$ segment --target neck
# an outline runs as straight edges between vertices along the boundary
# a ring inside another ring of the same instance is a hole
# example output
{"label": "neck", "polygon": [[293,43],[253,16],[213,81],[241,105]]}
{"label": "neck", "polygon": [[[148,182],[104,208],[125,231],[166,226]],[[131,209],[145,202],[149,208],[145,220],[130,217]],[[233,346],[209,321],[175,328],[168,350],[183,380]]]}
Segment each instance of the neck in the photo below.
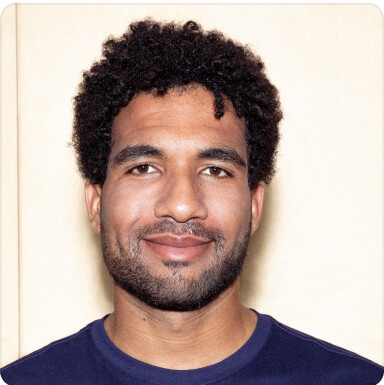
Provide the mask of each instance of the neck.
{"label": "neck", "polygon": [[114,286],[115,311],[105,320],[105,329],[112,342],[122,351],[139,360],[152,365],[170,369],[186,370],[198,368],[214,364],[221,361],[237,351],[249,338],[253,332],[257,321],[257,315],[240,304],[239,297],[239,284],[238,280],[210,304],[198,310],[181,312],[160,310],[149,306],[127,293],[118,285]]}

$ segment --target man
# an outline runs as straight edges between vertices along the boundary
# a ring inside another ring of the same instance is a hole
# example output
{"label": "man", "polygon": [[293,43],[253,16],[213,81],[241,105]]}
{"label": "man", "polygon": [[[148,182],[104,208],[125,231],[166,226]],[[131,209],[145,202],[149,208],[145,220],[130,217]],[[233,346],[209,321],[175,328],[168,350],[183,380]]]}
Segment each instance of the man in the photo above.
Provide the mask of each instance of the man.
{"label": "man", "polygon": [[277,90],[265,76],[262,61],[247,49],[227,39],[217,32],[203,32],[195,22],[188,22],[183,26],[146,21],[132,24],[129,31],[119,39],[110,39],[104,45],[103,58],[86,73],[75,100],[74,143],[81,172],[86,179],[85,196],[91,225],[101,236],[104,260],[114,282],[114,313],[89,325],[76,334],[52,344],[2,369],[1,376],[5,384],[269,384],[373,384],[382,383],[383,368],[361,357],[284,326],[271,317],[246,308],[239,301],[239,276],[250,236],[256,231],[261,218],[265,186],[273,175],[275,154],[279,136],[278,127],[281,116]]}

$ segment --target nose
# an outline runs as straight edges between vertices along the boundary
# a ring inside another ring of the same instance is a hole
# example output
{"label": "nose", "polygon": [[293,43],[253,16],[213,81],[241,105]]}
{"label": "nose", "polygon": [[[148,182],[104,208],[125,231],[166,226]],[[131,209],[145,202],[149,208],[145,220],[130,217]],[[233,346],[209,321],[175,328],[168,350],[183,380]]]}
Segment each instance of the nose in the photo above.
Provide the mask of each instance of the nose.
{"label": "nose", "polygon": [[154,212],[155,216],[159,218],[166,217],[174,219],[177,222],[186,222],[191,219],[205,219],[208,214],[207,208],[203,201],[203,197],[198,184],[197,177],[193,175],[187,175],[178,173],[167,176],[162,193],[156,203]]}

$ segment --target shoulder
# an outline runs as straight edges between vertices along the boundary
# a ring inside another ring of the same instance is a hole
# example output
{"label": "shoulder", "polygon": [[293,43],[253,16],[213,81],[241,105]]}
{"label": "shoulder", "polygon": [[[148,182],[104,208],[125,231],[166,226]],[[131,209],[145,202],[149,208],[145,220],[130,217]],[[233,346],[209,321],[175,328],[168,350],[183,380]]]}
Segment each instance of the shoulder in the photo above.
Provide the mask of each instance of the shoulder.
{"label": "shoulder", "polygon": [[0,369],[0,384],[5,383],[10,385],[27,384],[41,384],[45,383],[56,384],[57,378],[67,378],[70,372],[78,371],[81,372],[87,365],[88,358],[92,343],[92,339],[90,335],[90,328],[99,320],[88,325],[76,333],[65,338],[55,341],[48,345]]}
{"label": "shoulder", "polygon": [[321,378],[320,384],[355,385],[375,385],[379,384],[383,377],[384,368],[373,362],[354,353],[294,329],[282,324],[271,317],[272,321],[272,326],[269,341],[266,347],[266,353],[273,356],[285,370],[296,371],[298,376],[312,378],[312,384],[314,378]]}

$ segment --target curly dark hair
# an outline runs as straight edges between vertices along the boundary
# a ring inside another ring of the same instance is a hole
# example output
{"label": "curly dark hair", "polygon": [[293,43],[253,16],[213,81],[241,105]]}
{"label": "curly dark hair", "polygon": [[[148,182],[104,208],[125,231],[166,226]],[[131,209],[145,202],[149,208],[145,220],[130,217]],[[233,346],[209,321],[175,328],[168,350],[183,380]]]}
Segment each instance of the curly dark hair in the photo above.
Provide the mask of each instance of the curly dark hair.
{"label": "curly dark hair", "polygon": [[260,58],[252,53],[250,49],[226,38],[219,31],[203,31],[200,25],[191,20],[183,25],[174,23],[159,23],[149,19],[133,23],[129,26],[128,31],[119,38],[111,37],[103,43],[102,60],[93,64],[89,71],[84,71],[78,94],[74,97],[74,127],[72,143],[76,150],[78,164],[81,174],[95,184],[103,185],[106,177],[108,159],[111,149],[113,121],[117,114],[140,92],[152,92],[159,96],[166,94],[168,89],[186,86],[193,83],[199,84],[214,94],[214,117],[220,119],[224,113],[224,97],[228,98],[232,103],[238,116],[245,118],[248,161],[249,186],[252,190],[261,181],[269,183],[274,172],[276,149],[279,138],[278,124],[282,117],[277,89],[270,82],[264,72],[264,65]]}

